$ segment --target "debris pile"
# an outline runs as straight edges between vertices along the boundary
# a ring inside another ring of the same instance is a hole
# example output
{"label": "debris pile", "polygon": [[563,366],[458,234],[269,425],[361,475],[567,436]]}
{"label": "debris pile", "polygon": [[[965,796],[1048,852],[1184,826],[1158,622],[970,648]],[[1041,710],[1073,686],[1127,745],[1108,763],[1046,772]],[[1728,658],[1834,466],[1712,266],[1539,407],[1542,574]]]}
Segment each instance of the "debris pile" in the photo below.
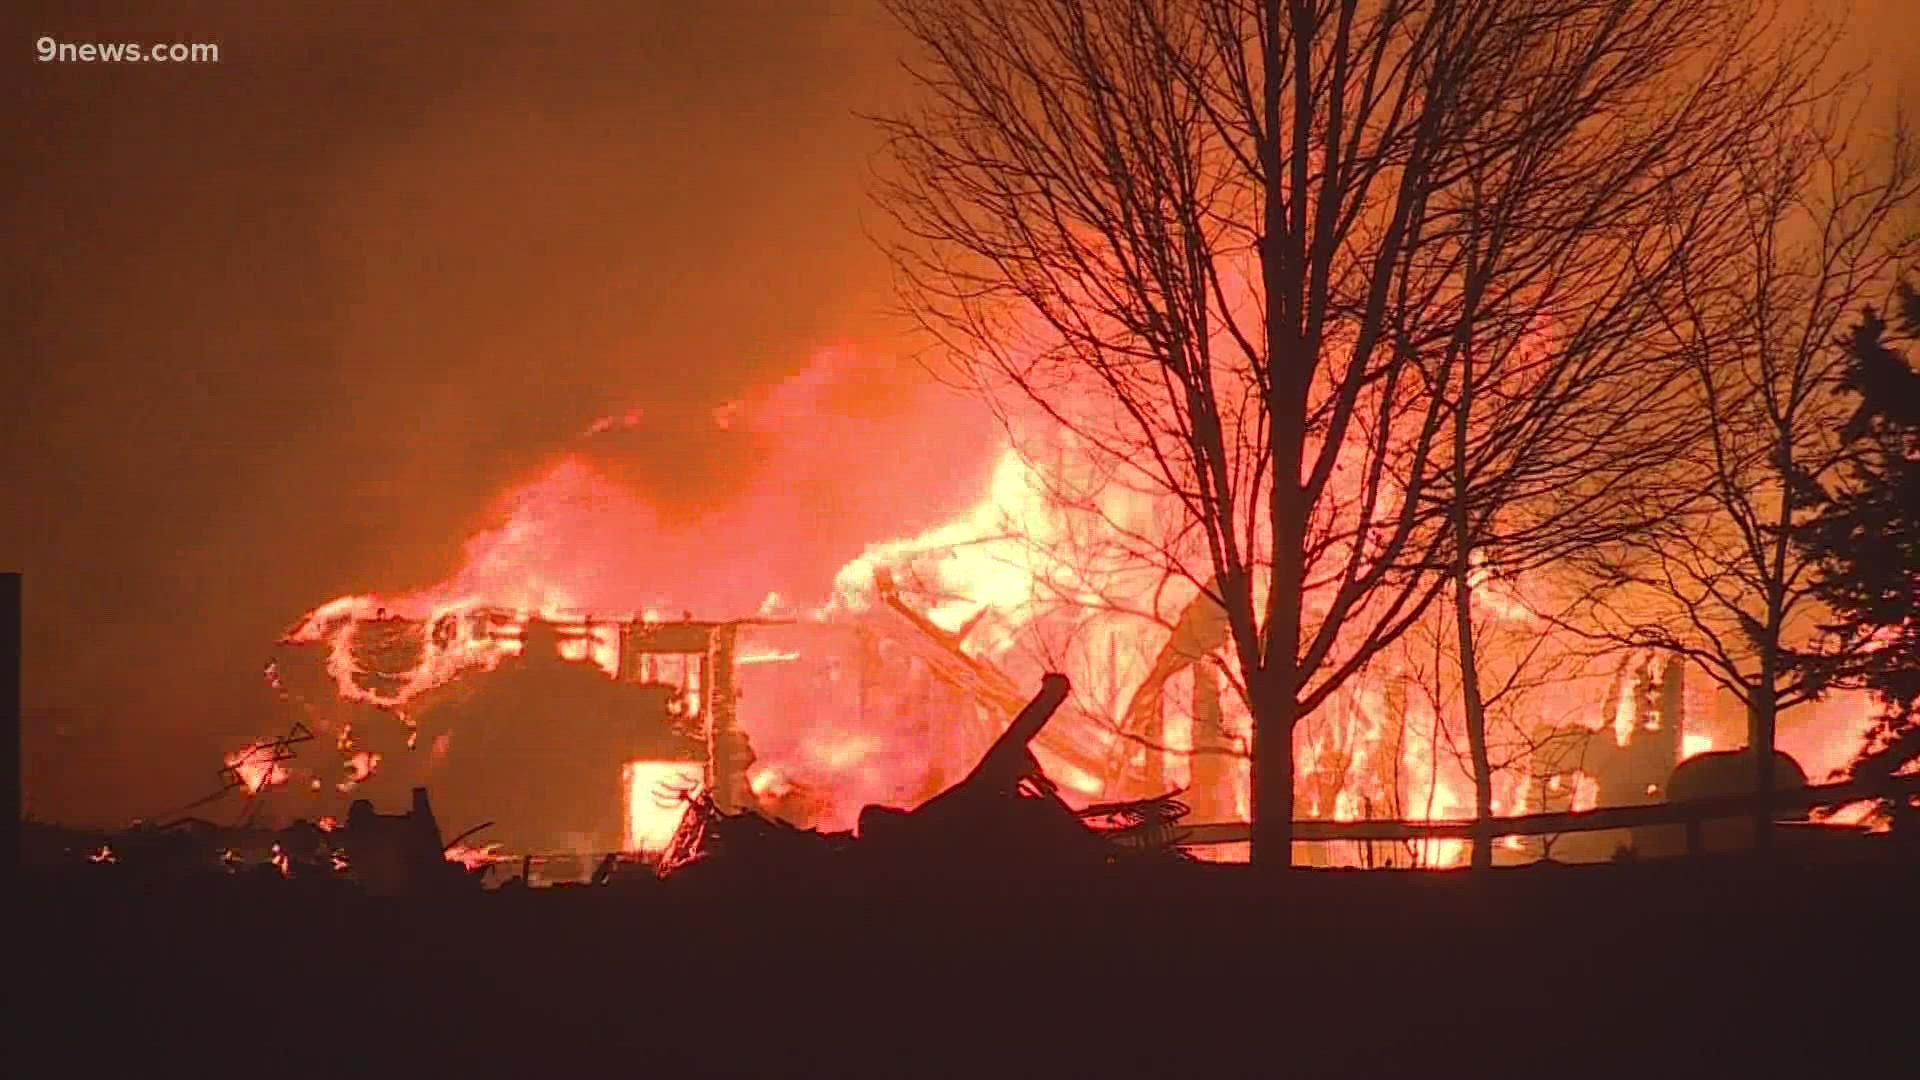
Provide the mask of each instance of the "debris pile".
{"label": "debris pile", "polygon": [[354,802],[347,822],[298,820],[284,827],[225,826],[194,816],[160,824],[136,822],[130,829],[109,833],[29,823],[27,862],[55,874],[89,872],[136,888],[230,877],[281,880],[297,885],[354,886],[373,895],[435,894],[478,889],[481,878],[473,864],[456,856],[458,840],[444,845],[425,788],[415,788],[411,810],[395,815],[379,815],[368,800]]}
{"label": "debris pile", "polygon": [[479,879],[467,867],[446,857],[453,844],[444,843],[425,788],[413,788],[411,810],[397,815],[379,815],[368,800],[358,800],[351,805],[345,829],[345,844],[350,857],[353,877],[367,892],[379,895],[427,894],[453,892],[463,888],[478,889]]}
{"label": "debris pile", "polygon": [[[706,790],[693,794],[671,840],[654,862],[654,874],[665,879],[699,867],[731,874],[797,876],[814,870],[923,876],[1001,870],[1034,873],[1144,859],[1181,860],[1175,826],[1189,808],[1170,796],[1073,808],[1031,751],[1034,740],[1066,699],[1070,685],[1064,675],[1051,674],[965,777],[913,810],[871,804],[861,811],[856,832],[810,831],[753,811],[728,812]],[[478,828],[445,841],[424,787],[415,787],[408,812],[381,815],[366,798],[352,803],[345,823],[300,821],[280,830],[225,829],[195,817],[115,835],[74,834],[57,842],[61,850],[87,853],[86,866],[171,874],[218,873],[348,883],[372,895],[441,895],[479,891],[485,866],[509,857],[462,845]],[[615,877],[620,856],[606,857],[590,880],[603,885]],[[529,884],[531,855],[524,858],[520,885]]]}
{"label": "debris pile", "polygon": [[1064,675],[1046,675],[1040,692],[1024,707],[966,777],[914,810],[872,805],[861,811],[857,833],[825,833],[800,829],[750,812],[729,815],[704,796],[696,797],[658,865],[661,875],[671,875],[706,862],[748,871],[789,870],[820,865],[820,860],[853,857],[865,866],[920,873],[989,868],[1065,868],[1095,866],[1138,857],[1185,858],[1174,846],[1174,826],[1188,808],[1171,797],[1072,809],[1032,753],[1031,743],[1068,696],[1069,684]]}

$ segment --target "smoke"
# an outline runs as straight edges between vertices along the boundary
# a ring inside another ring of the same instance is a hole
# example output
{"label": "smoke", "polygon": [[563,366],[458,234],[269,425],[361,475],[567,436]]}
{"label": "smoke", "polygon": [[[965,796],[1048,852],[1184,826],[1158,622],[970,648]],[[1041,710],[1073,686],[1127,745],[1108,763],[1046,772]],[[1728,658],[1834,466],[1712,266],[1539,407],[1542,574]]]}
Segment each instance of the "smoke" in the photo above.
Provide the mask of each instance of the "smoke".
{"label": "smoke", "polygon": [[[886,270],[863,233],[865,165],[875,137],[852,110],[883,105],[896,76],[879,16],[780,6],[661,5],[566,21],[531,3],[455,18],[330,7],[325,21],[246,5],[176,5],[162,18],[76,16],[50,3],[6,16],[8,40],[210,41],[222,48],[219,65],[7,64],[13,168],[0,183],[7,237],[0,384],[12,420],[0,432],[0,563],[28,574],[28,706],[72,708],[125,760],[67,759],[61,770],[114,776],[29,775],[42,812],[113,820],[202,794],[218,764],[198,738],[257,733],[275,722],[258,670],[267,645],[298,614],[332,594],[421,588],[457,572],[466,538],[501,523],[498,497],[574,453],[694,538],[702,519],[781,474],[789,506],[776,573],[797,576],[881,532],[897,494],[964,478],[985,429],[964,416],[948,434],[939,475],[912,464],[943,440],[940,431],[900,431],[885,460],[854,461],[830,411],[796,434],[719,426],[714,408],[767,395],[834,340],[878,343],[867,373],[817,403],[844,414],[946,416],[890,349]],[[715,560],[760,558],[776,537],[729,534],[720,519]],[[637,409],[649,422],[580,439],[596,418]]]}

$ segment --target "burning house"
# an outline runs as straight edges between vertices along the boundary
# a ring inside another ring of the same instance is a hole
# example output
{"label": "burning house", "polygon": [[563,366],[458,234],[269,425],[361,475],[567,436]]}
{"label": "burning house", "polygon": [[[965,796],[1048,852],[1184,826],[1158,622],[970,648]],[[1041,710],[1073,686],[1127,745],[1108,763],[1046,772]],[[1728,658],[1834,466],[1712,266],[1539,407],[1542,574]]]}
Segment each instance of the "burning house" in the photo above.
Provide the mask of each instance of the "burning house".
{"label": "burning house", "polygon": [[[341,816],[353,797],[400,806],[413,786],[428,786],[450,833],[492,822],[476,841],[504,852],[659,852],[698,788],[723,810],[750,809],[803,828],[852,830],[864,805],[917,806],[971,767],[1049,670],[1070,675],[1074,695],[1034,741],[1034,752],[1068,798],[1082,805],[1180,794],[1197,824],[1248,820],[1251,713],[1225,617],[1186,555],[1145,558],[1122,542],[1178,517],[1162,500],[1078,474],[1072,441],[1061,434],[1054,458],[1008,444],[975,503],[918,517],[911,533],[838,545],[802,570],[740,561],[760,553],[726,548],[797,520],[792,478],[735,498],[722,518],[671,526],[581,453],[501,496],[498,523],[468,538],[461,568],[445,580],[406,592],[343,596],[315,608],[285,632],[267,675],[292,716],[340,752],[272,762],[238,749],[249,791],[281,806],[283,818]],[[1533,614],[1529,590],[1549,582],[1488,577],[1473,588],[1490,663],[1510,663],[1519,689],[1499,701],[1491,812],[1497,816],[1657,801],[1677,761],[1738,742],[1739,726],[1715,718],[1708,682],[1643,654],[1588,662],[1553,641]],[[1411,647],[1377,655],[1300,723],[1294,737],[1296,820],[1458,820],[1474,814],[1474,789],[1450,659],[1419,656]],[[1307,860],[1326,865],[1452,866],[1467,858],[1466,844],[1447,839],[1400,851],[1342,841],[1300,845]],[[1789,744],[1801,727],[1783,726],[1780,741],[1814,774],[1845,761],[1862,727],[1837,703],[1833,723],[1807,727],[1810,753]],[[1562,837],[1553,858],[1609,858],[1624,835]],[[766,406],[766,424],[819,413],[805,397]],[[1539,857],[1540,846],[1504,840],[1499,856],[1513,862]],[[713,618],[661,616],[684,603]]]}
{"label": "burning house", "polygon": [[[531,616],[495,609],[468,609],[427,620],[341,611],[332,626],[296,626],[270,669],[276,686],[345,755],[349,776],[337,784],[289,782],[284,761],[246,758],[255,792],[279,784],[291,798],[386,792],[429,783],[442,816],[455,830],[491,821],[484,839],[508,852],[658,852],[667,844],[696,789],[727,813],[749,809],[800,826],[850,830],[864,804],[916,805],[941,790],[990,743],[1024,696],[1009,678],[969,656],[937,628],[896,604],[860,620],[825,622]],[[1084,723],[1055,725],[1036,749],[1086,799],[1106,793],[1112,737]]]}

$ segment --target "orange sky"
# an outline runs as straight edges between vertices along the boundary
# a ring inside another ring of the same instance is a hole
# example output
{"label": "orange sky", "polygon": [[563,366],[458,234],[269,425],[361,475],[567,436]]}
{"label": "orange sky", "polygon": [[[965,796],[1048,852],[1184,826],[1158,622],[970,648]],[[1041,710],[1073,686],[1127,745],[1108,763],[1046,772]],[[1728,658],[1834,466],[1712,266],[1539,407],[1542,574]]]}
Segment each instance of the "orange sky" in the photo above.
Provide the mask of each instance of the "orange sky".
{"label": "orange sky", "polygon": [[[27,706],[69,708],[112,731],[182,736],[255,731],[272,715],[258,673],[271,638],[311,605],[339,593],[425,584],[446,577],[500,489],[529,475],[596,416],[641,405],[660,425],[622,448],[618,474],[670,512],[746,483],[753,449],[702,422],[713,406],[795,371],[817,347],[842,340],[885,349],[894,341],[884,264],[863,234],[864,176],[876,139],[853,110],[882,108],[899,89],[897,42],[872,4],[745,1],[603,4],[566,16],[534,3],[458,7],[422,4],[165,3],[166,14],[107,19],[28,0],[1,13],[7,108],[0,204],[9,249],[0,263],[0,390],[15,421],[0,427],[0,566],[28,574]],[[217,66],[41,65],[29,48],[40,37],[217,42]],[[1916,58],[1920,3],[1858,0],[1864,28],[1848,47],[1878,65],[1888,94]],[[121,816],[202,788],[217,764],[185,757],[101,809]],[[910,391],[911,375],[873,390],[875,410]]]}

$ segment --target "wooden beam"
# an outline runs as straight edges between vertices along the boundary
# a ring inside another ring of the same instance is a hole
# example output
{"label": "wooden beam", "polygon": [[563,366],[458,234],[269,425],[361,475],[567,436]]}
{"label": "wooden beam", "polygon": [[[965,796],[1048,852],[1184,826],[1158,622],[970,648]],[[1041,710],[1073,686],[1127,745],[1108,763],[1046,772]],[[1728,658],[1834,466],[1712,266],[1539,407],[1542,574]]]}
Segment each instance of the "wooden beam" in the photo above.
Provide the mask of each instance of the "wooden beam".
{"label": "wooden beam", "polygon": [[[933,677],[972,697],[1000,717],[1012,718],[1026,705],[1028,697],[1009,676],[990,663],[966,653],[955,636],[939,628],[894,595],[883,593],[887,615],[877,616],[896,628],[903,622],[911,633],[889,632],[888,637],[924,660]],[[1053,725],[1041,731],[1032,745],[1104,781],[1107,769],[1102,748],[1085,745],[1085,739],[1075,740],[1068,725]]]}

